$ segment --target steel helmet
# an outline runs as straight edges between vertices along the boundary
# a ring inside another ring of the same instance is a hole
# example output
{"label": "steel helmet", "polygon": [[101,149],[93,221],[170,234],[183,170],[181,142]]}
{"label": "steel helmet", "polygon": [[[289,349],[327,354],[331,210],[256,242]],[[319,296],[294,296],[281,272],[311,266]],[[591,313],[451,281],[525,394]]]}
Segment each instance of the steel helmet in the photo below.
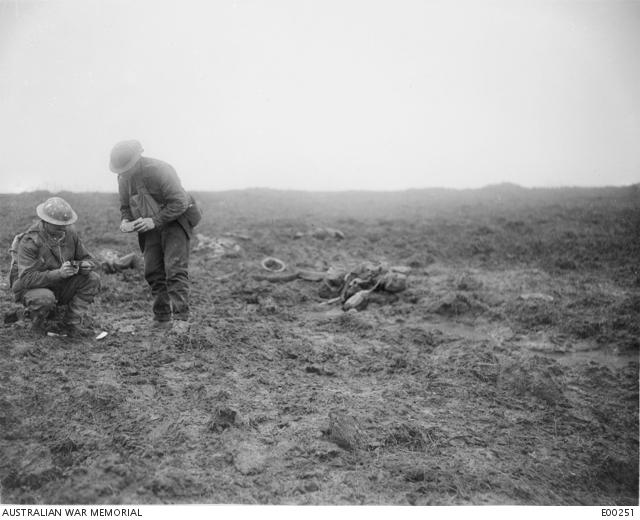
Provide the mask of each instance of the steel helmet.
{"label": "steel helmet", "polygon": [[140,157],[143,150],[140,142],[136,140],[125,140],[117,143],[112,149],[110,157],[110,170],[115,173],[120,174],[125,172],[133,167]]}
{"label": "steel helmet", "polygon": [[36,211],[37,215],[44,221],[56,225],[60,225],[64,226],[72,224],[77,221],[77,215],[68,202],[59,197],[52,197],[37,206]]}

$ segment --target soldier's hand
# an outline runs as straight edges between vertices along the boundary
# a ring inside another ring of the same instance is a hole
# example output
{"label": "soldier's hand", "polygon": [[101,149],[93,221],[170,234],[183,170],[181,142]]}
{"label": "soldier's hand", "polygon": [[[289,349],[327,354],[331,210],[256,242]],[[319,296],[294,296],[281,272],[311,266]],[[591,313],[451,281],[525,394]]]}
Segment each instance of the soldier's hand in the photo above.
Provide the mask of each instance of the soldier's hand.
{"label": "soldier's hand", "polygon": [[62,265],[58,270],[63,278],[68,278],[75,275],[77,273],[78,269],[78,268],[73,265],[70,261],[65,261]]}
{"label": "soldier's hand", "polygon": [[82,274],[87,274],[95,269],[95,267],[93,263],[89,261],[84,260],[80,262],[79,267],[79,273]]}
{"label": "soldier's hand", "polygon": [[155,228],[155,224],[152,218],[139,218],[133,222],[134,230],[140,233],[149,231]]}

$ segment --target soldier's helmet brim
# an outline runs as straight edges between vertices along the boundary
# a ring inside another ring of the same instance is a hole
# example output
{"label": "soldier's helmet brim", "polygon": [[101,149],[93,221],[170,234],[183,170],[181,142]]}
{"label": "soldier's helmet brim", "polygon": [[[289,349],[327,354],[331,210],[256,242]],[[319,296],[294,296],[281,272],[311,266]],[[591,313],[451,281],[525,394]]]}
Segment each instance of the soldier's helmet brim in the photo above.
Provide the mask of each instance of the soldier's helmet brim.
{"label": "soldier's helmet brim", "polygon": [[48,214],[45,210],[45,204],[48,202],[46,201],[37,206],[36,211],[39,218],[46,222],[56,225],[60,225],[65,226],[70,225],[76,222],[78,217],[75,211],[71,208],[69,208],[70,214],[68,220],[64,221],[56,218]]}
{"label": "soldier's helmet brim", "polygon": [[111,161],[109,167],[113,173],[120,174],[124,173],[133,168],[141,156],[141,152],[135,154],[127,163],[122,166],[118,167]]}
{"label": "soldier's helmet brim", "polygon": [[138,140],[128,140],[126,141],[121,141],[114,146],[111,152],[109,167],[112,172],[118,174],[124,173],[133,168],[140,158],[144,150]]}

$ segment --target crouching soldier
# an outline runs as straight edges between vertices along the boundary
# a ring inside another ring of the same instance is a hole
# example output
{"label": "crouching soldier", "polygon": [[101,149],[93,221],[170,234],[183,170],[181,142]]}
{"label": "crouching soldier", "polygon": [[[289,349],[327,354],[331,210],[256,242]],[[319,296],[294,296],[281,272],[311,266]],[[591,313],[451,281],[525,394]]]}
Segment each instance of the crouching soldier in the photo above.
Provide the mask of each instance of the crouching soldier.
{"label": "crouching soldier", "polygon": [[10,276],[10,282],[16,301],[25,305],[27,315],[31,318],[34,330],[45,333],[45,320],[57,304],[68,306],[63,317],[61,332],[71,336],[86,336],[92,332],[82,329],[82,320],[100,287],[99,277],[94,271],[98,265],[83,245],[72,225],[77,219],[77,215],[68,203],[60,197],[52,197],[36,207],[36,212],[40,220],[15,239],[12,254],[13,258]]}

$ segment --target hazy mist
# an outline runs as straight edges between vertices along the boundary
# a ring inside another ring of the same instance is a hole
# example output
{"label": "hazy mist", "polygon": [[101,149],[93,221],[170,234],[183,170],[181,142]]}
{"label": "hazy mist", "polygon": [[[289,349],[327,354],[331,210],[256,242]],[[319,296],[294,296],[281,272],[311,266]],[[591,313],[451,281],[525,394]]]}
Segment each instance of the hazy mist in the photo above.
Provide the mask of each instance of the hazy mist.
{"label": "hazy mist", "polygon": [[450,2],[446,1],[282,0],[151,1],[147,0],[0,0],[0,193],[37,189],[116,191],[116,178],[108,169],[108,153],[116,140],[140,139],[147,155],[173,163],[188,190],[214,190],[260,186],[309,190],[400,189],[415,187],[474,187],[508,181],[526,186],[623,185],[640,181],[640,2],[572,0]]}

